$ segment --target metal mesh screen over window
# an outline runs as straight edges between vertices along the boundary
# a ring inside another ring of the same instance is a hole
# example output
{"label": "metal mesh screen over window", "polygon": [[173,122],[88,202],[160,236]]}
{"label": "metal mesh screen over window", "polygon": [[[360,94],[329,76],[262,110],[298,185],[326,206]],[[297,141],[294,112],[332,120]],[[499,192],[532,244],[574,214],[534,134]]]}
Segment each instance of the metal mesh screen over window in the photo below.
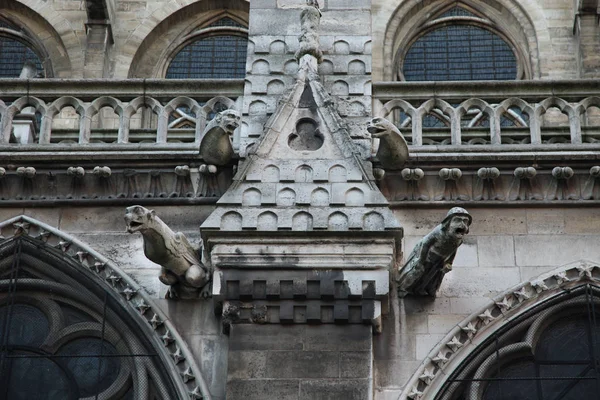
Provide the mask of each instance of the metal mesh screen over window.
{"label": "metal mesh screen over window", "polygon": [[486,400],[568,400],[598,399],[600,391],[600,309],[599,288],[587,284],[566,295],[574,297],[537,314],[523,317],[520,322],[506,328],[489,339],[487,344],[475,351],[466,362],[454,371],[453,375],[446,383],[444,388],[436,395],[435,400],[477,399]]}
{"label": "metal mesh screen over window", "polygon": [[166,78],[171,79],[214,79],[243,78],[245,75],[245,71],[247,48],[247,39],[238,36],[228,35],[221,36],[213,36],[200,39],[184,47],[175,57],[172,61],[167,71]]}
{"label": "metal mesh screen over window", "polygon": [[168,400],[178,398],[156,352],[145,335],[136,329],[131,317],[116,298],[99,284],[88,280],[85,271],[72,270],[67,261],[63,271],[54,264],[60,261],[56,254],[41,252],[39,258],[31,256],[41,244],[29,240],[17,239],[0,244],[0,400],[14,400],[129,399]]}
{"label": "metal mesh screen over window", "polygon": [[403,65],[403,73],[406,81],[443,81],[466,80],[511,80],[517,78],[517,67],[515,55],[509,45],[497,35],[485,29],[468,25],[452,25],[440,28],[425,34],[414,43],[407,53]]}
{"label": "metal mesh screen over window", "polygon": [[233,27],[246,28],[241,24],[228,17],[224,17],[213,23],[208,25],[208,27]]}
{"label": "metal mesh screen over window", "polygon": [[472,13],[460,7],[453,7],[438,17],[438,18],[453,17],[474,17],[476,16]]}
{"label": "metal mesh screen over window", "polygon": [[35,65],[38,71],[42,71],[43,69],[39,58],[32,49],[21,42],[7,37],[0,36],[0,78],[15,78],[20,76],[25,61],[32,61]]}

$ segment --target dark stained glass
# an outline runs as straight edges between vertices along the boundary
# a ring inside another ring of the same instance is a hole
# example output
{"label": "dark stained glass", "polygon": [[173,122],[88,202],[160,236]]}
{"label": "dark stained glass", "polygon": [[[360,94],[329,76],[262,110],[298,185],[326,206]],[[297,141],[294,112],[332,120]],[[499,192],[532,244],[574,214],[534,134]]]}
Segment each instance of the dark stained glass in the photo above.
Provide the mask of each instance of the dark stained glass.
{"label": "dark stained glass", "polygon": [[66,367],[71,373],[76,381],[82,397],[88,397],[99,393],[108,388],[116,380],[120,367],[120,360],[116,357],[110,357],[117,354],[116,349],[108,343],[99,339],[91,338],[84,338],[74,340],[61,348],[57,354],[69,356],[63,360]]}
{"label": "dark stained glass", "polygon": [[247,48],[247,39],[238,36],[228,35],[214,36],[200,39],[184,47],[175,57],[169,66],[166,76],[167,79],[214,79],[243,78],[245,75],[245,71]]}
{"label": "dark stained glass", "polygon": [[245,28],[243,25],[228,17],[224,17],[213,23],[208,25],[208,27],[234,27]]}
{"label": "dark stained glass", "polygon": [[40,59],[33,50],[21,42],[7,37],[0,37],[0,78],[18,78],[24,65],[25,61],[31,61],[35,64],[38,71],[43,71]]}
{"label": "dark stained glass", "polygon": [[[10,346],[29,346],[36,347],[41,345],[44,341],[50,330],[49,322],[43,312],[37,308],[26,304],[15,304],[13,305],[0,307],[0,344],[6,344]],[[10,319],[9,327],[5,326]],[[8,337],[3,337],[7,331]]]}
{"label": "dark stained glass", "polygon": [[445,12],[437,18],[454,17],[465,17],[463,16],[471,17],[475,17],[475,15],[465,9],[461,7],[453,7]]}
{"label": "dark stained glass", "polygon": [[500,37],[485,29],[468,25],[452,25],[440,28],[425,34],[414,43],[407,53],[403,65],[403,73],[406,81],[444,81],[467,80],[511,80],[517,78],[517,68],[515,55],[509,45]]}

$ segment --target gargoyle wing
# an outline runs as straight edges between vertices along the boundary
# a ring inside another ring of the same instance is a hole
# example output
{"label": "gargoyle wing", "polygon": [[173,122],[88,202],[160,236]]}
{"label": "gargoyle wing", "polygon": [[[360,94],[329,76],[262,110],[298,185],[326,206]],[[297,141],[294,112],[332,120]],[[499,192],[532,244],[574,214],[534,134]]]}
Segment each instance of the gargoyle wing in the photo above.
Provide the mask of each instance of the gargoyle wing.
{"label": "gargoyle wing", "polygon": [[187,261],[192,264],[198,265],[202,265],[197,255],[197,252],[191,244],[183,233],[177,232],[172,236],[172,240],[167,240],[166,243],[167,248],[171,253],[177,257],[183,257]]}

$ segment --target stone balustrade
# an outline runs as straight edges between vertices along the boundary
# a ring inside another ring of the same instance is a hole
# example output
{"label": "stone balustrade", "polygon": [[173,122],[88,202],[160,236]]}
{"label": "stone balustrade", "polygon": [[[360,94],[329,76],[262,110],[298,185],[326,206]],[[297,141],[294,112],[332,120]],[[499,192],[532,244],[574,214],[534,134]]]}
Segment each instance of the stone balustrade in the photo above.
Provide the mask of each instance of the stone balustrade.
{"label": "stone balustrade", "polygon": [[396,122],[409,143],[415,146],[438,145],[467,145],[550,144],[554,143],[579,145],[600,142],[600,83],[596,80],[575,80],[565,81],[545,80],[541,81],[432,82],[382,82],[373,84],[374,115],[387,118]]}
{"label": "stone balustrade", "polygon": [[179,143],[186,147],[196,147],[207,122],[215,113],[228,108],[240,108],[236,102],[243,92],[243,80],[175,80],[153,79],[100,80],[0,79],[0,143],[38,144],[139,143]]}

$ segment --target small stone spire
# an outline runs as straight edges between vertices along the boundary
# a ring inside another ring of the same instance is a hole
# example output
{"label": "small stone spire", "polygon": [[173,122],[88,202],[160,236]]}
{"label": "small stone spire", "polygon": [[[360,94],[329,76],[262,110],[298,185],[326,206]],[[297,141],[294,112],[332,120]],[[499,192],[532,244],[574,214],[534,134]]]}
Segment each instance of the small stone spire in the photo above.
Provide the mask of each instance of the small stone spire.
{"label": "small stone spire", "polygon": [[300,61],[304,56],[309,55],[315,58],[319,64],[322,62],[323,53],[320,49],[319,36],[318,32],[320,23],[321,14],[319,7],[318,0],[307,0],[307,4],[303,9],[301,13],[301,29],[302,33],[299,37],[300,46],[295,55],[297,60]]}

